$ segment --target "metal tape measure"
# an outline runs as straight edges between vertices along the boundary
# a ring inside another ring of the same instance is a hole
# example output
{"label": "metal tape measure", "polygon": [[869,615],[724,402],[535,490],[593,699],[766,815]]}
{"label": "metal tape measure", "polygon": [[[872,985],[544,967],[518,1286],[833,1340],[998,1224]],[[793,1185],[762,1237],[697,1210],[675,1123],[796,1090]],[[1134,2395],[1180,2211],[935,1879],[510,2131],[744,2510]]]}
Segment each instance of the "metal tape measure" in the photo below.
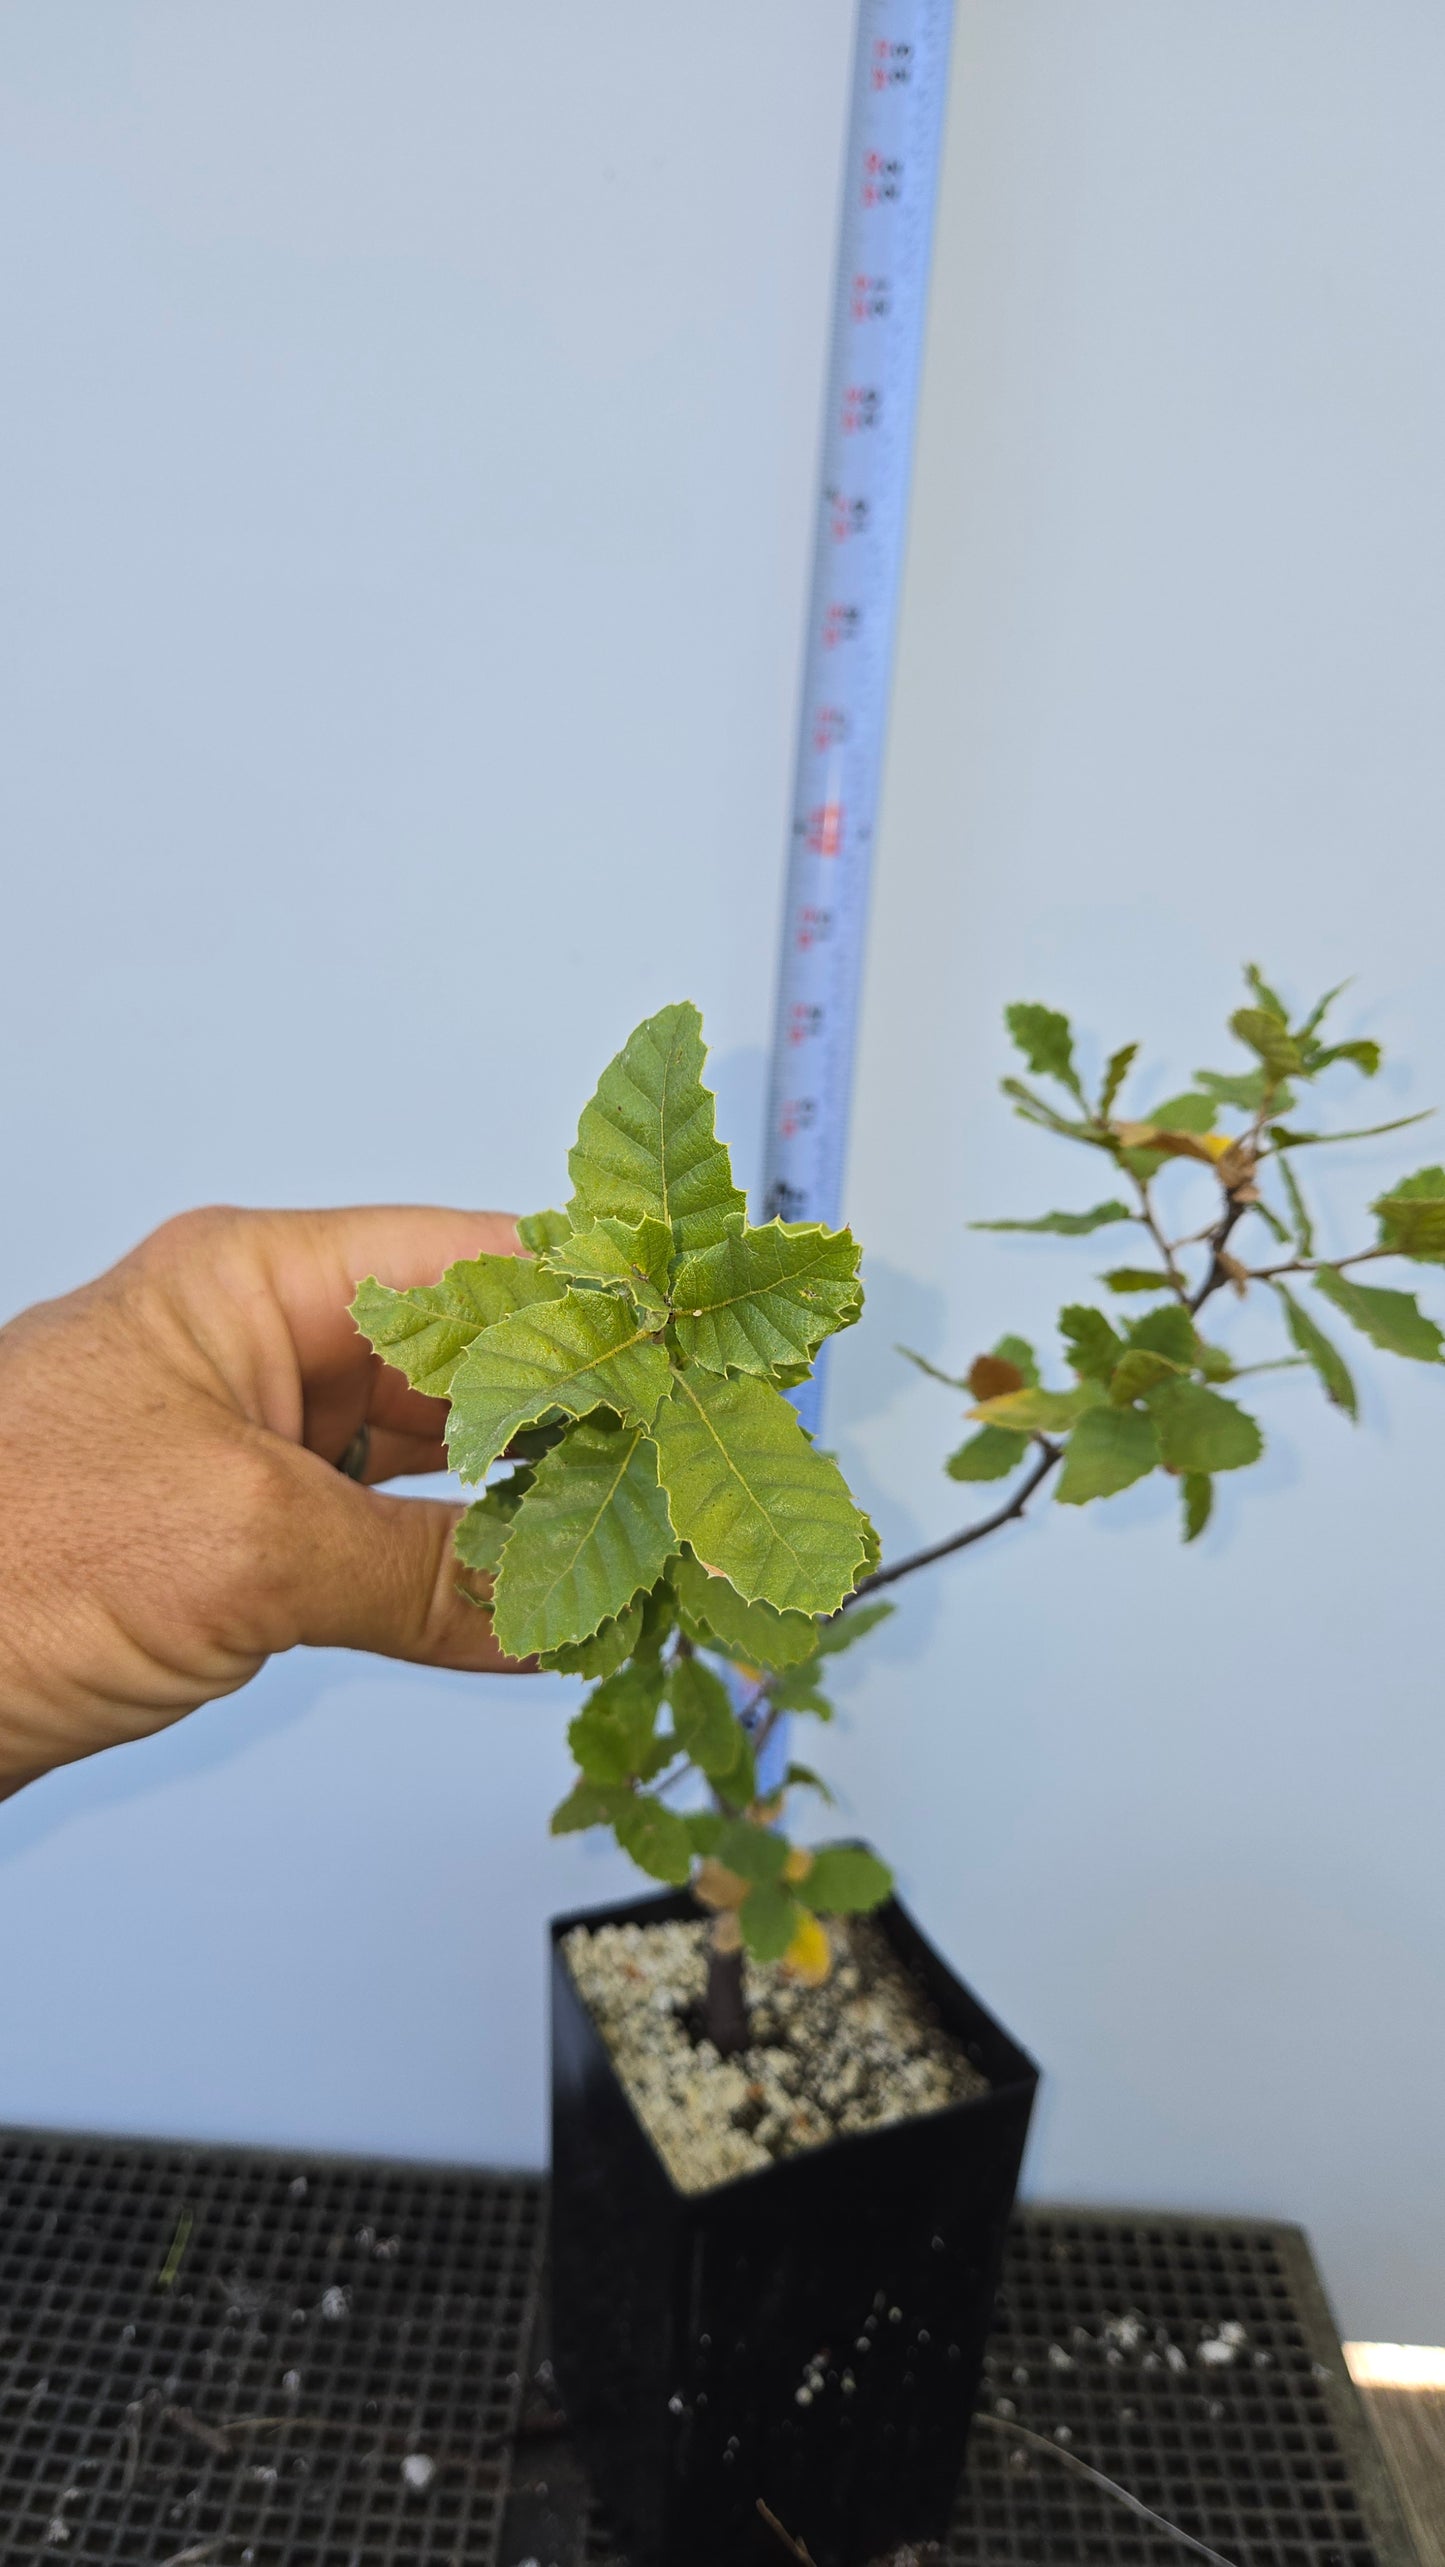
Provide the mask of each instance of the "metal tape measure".
{"label": "metal tape measure", "polygon": [[[812,580],[764,1159],[763,1217],[836,1223],[840,1213],[871,863],[882,772],[947,82],[953,0],[860,0]],[[793,1396],[806,1425],[816,1426],[821,1390],[818,1376]]]}

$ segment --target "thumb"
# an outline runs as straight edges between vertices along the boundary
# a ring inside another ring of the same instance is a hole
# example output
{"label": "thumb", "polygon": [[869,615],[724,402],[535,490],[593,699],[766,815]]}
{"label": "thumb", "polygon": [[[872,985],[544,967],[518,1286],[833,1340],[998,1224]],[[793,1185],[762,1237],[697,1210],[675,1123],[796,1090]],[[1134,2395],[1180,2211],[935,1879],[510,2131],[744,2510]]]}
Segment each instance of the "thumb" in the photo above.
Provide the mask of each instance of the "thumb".
{"label": "thumb", "polygon": [[505,1656],[494,1640],[491,1613],[484,1609],[491,1582],[465,1570],[453,1554],[453,1534],[464,1508],[434,1500],[399,1498],[354,1483],[311,1455],[296,1449],[296,1499],[287,1512],[286,1564],[274,1602],[280,1627],[266,1643],[271,1649],[297,1645],[353,1648],[416,1663],[473,1671],[520,1672],[528,1664]]}

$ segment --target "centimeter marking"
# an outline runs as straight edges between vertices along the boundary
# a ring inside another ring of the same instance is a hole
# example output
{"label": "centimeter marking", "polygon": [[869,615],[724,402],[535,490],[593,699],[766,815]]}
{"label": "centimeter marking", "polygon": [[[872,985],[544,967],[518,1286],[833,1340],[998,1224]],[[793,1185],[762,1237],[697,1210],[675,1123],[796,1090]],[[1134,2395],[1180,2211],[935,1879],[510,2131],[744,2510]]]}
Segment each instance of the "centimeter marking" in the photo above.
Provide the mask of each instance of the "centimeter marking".
{"label": "centimeter marking", "polygon": [[[860,0],[807,640],[764,1161],[763,1216],[836,1223],[840,1212],[872,856],[881,784],[947,83],[953,0]],[[818,1375],[794,1397],[806,1424],[818,1422],[820,1383]]]}

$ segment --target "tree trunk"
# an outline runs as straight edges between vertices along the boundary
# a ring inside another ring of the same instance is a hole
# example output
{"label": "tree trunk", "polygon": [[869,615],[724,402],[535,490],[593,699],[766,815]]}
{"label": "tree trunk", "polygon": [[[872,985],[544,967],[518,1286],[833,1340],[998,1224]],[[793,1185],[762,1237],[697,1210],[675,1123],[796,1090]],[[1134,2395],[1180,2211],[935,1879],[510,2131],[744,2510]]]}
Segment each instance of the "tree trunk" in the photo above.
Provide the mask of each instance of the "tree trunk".
{"label": "tree trunk", "polygon": [[720,1951],[710,1942],[704,2014],[704,2032],[722,2058],[733,2057],[750,2045],[751,2031],[743,1984],[743,1956],[741,1950]]}

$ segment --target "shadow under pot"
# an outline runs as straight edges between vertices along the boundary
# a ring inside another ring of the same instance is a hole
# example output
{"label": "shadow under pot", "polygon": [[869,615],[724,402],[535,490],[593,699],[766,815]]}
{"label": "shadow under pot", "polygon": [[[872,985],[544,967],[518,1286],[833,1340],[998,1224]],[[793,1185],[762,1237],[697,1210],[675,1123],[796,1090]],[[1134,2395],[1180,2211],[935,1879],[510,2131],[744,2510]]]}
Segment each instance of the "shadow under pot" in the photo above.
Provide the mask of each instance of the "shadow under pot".
{"label": "shadow under pot", "polygon": [[[951,1971],[895,1900],[870,1917],[855,1946],[929,2024],[954,2100],[781,2154],[717,2179],[723,2112],[700,2100],[701,2169],[680,2157],[657,2096],[677,2075],[676,2045],[698,2028],[666,1984],[653,1988],[644,1946],[609,1929],[706,1928],[685,1891],[556,1919],[552,1933],[552,2354],[559,2390],[593,2487],[634,2567],[778,2567],[790,2549],[823,2567],[864,2567],[902,2543],[941,2539],[960,2478],[1005,2238],[1038,2079],[1035,2065]],[[595,1989],[602,1955],[635,1983],[628,2000],[670,2018],[671,2068],[649,2082],[622,2038],[632,2093],[578,1979]],[[743,2129],[765,2090],[746,2081],[762,2050],[729,2064],[743,2077],[720,2090]],[[866,2003],[853,2058],[866,2059],[870,2041]]]}

